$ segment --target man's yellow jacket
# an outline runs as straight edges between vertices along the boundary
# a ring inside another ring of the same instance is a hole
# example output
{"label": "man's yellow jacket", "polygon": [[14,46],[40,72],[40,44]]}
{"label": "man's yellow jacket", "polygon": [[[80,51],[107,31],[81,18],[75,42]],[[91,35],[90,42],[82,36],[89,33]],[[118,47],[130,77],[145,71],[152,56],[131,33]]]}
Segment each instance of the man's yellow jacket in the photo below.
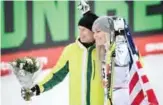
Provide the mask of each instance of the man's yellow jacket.
{"label": "man's yellow jacket", "polygon": [[[70,105],[104,105],[104,89],[102,85],[101,75],[100,72],[97,60],[96,50],[94,45],[88,48],[86,48],[77,40],[76,42],[72,43],[65,47],[63,52],[55,67],[52,69],[51,73],[38,84],[41,92],[44,92],[52,88],[59,83],[65,78],[68,73],[69,75],[69,93]],[[61,95],[64,94],[61,90]]]}

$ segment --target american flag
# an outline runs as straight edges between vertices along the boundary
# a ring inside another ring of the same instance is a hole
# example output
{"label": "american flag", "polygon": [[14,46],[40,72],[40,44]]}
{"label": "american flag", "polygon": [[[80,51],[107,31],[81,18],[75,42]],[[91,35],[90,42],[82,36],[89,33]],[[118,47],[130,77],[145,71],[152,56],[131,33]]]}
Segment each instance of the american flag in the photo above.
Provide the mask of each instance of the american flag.
{"label": "american flag", "polygon": [[144,71],[144,69],[141,62],[140,56],[137,49],[136,48],[131,35],[130,33],[127,25],[125,25],[125,37],[126,37],[129,48],[130,56],[131,60],[130,65],[130,80],[129,85],[130,101],[131,105],[159,105],[158,101],[154,92],[154,91],[150,85],[149,80],[147,76]]}

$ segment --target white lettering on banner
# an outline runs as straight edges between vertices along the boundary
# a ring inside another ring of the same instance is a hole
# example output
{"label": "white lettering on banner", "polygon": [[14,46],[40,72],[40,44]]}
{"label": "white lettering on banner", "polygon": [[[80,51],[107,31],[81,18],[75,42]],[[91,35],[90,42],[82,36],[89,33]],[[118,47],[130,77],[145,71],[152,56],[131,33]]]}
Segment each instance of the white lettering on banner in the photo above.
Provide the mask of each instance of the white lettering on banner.
{"label": "white lettering on banner", "polygon": [[159,50],[163,50],[163,43],[148,43],[150,44],[146,44],[145,48],[147,52],[158,51]]}
{"label": "white lettering on banner", "polygon": [[11,65],[7,62],[1,62],[0,65],[0,70],[11,70]]}
{"label": "white lettering on banner", "polygon": [[37,58],[39,62],[43,65],[46,65],[48,62],[48,58],[46,57],[39,57]]}

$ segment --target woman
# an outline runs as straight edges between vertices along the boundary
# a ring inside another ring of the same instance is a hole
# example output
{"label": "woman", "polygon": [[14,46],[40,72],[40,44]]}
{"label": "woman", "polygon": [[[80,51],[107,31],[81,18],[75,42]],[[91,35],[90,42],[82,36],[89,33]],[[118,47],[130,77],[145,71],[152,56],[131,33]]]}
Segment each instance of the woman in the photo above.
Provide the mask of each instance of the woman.
{"label": "woman", "polygon": [[116,17],[102,16],[95,20],[92,29],[94,32],[94,37],[96,42],[96,46],[101,66],[102,66],[102,63],[105,58],[104,57],[106,53],[106,50],[111,50],[108,48],[112,46],[111,45],[110,42],[114,42],[115,40],[115,64],[113,76],[113,105],[129,105],[129,84],[128,86],[129,78],[129,63],[130,59],[128,49],[127,44],[123,35],[124,35],[123,32],[115,33],[114,28],[115,30],[115,26],[113,20]]}

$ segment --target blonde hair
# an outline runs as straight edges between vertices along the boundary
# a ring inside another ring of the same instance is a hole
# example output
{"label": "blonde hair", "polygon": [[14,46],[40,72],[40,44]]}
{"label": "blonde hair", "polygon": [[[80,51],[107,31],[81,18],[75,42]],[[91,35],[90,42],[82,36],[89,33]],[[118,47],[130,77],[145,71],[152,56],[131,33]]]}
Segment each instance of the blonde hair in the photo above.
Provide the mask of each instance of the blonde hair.
{"label": "blonde hair", "polygon": [[106,63],[106,57],[107,55],[106,54],[109,49],[110,45],[110,39],[108,35],[105,35],[106,41],[105,45],[97,45],[96,43],[96,47],[97,57],[98,63],[100,70],[101,77],[103,75],[101,73],[103,72],[101,72],[103,68],[103,63]]}

